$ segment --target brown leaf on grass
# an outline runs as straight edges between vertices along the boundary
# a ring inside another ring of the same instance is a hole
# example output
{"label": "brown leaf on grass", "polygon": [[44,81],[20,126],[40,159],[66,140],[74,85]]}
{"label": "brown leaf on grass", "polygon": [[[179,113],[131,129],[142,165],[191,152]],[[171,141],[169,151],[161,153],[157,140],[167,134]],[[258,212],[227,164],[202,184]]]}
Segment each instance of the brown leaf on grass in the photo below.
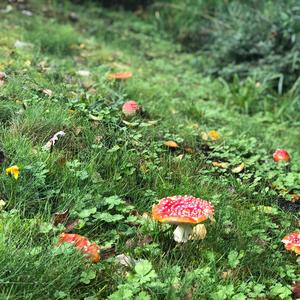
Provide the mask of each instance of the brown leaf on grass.
{"label": "brown leaf on grass", "polygon": [[64,166],[66,163],[67,159],[65,157],[61,157],[56,161],[57,163],[57,164],[61,165],[59,166]]}
{"label": "brown leaf on grass", "polygon": [[6,77],[6,73],[2,72],[0,72],[0,86],[2,86],[3,85],[5,80],[7,76]]}
{"label": "brown leaf on grass", "polygon": [[300,281],[296,281],[296,283],[295,281],[292,287],[292,292],[294,299],[299,299],[300,297]]}
{"label": "brown leaf on grass", "polygon": [[75,227],[76,228],[79,224],[80,223],[79,219],[75,219],[77,220],[74,220],[69,223],[65,226],[65,231],[68,232],[73,231]]}
{"label": "brown leaf on grass", "polygon": [[91,73],[89,72],[91,71],[85,70],[79,70],[75,73],[78,75],[82,77],[89,77]]}
{"label": "brown leaf on grass", "polygon": [[300,196],[297,194],[291,194],[292,202],[295,202],[300,200]]}
{"label": "brown leaf on grass", "polygon": [[84,89],[87,90],[91,89],[94,85],[95,83],[95,81],[89,80],[84,80],[86,81],[82,82],[82,84],[81,84]]}
{"label": "brown leaf on grass", "polygon": [[190,154],[193,154],[194,153],[194,149],[190,147],[186,147],[185,146],[184,151]]}
{"label": "brown leaf on grass", "polygon": [[128,248],[142,247],[143,246],[149,244],[153,242],[153,238],[151,236],[147,235],[145,236],[140,236],[133,238],[127,240],[125,244]]}
{"label": "brown leaf on grass", "polygon": [[43,89],[42,92],[46,95],[50,97],[53,95],[53,91],[49,89]]}
{"label": "brown leaf on grass", "polygon": [[68,220],[69,215],[69,211],[68,209],[63,212],[58,212],[54,213],[53,218],[53,225],[56,226],[59,224],[66,222],[67,218]]}
{"label": "brown leaf on grass", "polygon": [[98,122],[102,120],[102,117],[97,116],[90,114],[89,114],[88,118],[93,121],[94,121]]}
{"label": "brown leaf on grass", "polygon": [[215,218],[213,218],[215,217],[211,215],[207,218],[210,220],[211,224],[215,224],[216,222]]}
{"label": "brown leaf on grass", "polygon": [[170,141],[166,141],[165,140],[164,145],[171,149],[175,149],[180,147],[179,146],[176,142],[169,140]]}
{"label": "brown leaf on grass", "polygon": [[42,147],[44,149],[42,150],[50,151],[54,148],[53,147],[58,140],[60,136],[61,137],[65,136],[65,132],[64,131],[60,131],[56,133],[55,133],[47,143]]}
{"label": "brown leaf on grass", "polygon": [[195,226],[194,226],[191,234],[189,238],[189,240],[203,240],[206,236],[207,232],[206,228],[204,224],[199,224]]}
{"label": "brown leaf on grass", "polygon": [[121,255],[117,255],[116,258],[117,262],[127,267],[134,267],[139,261],[134,259],[131,257],[124,254],[119,254]]}
{"label": "brown leaf on grass", "polygon": [[6,204],[6,202],[4,200],[0,199],[0,211],[3,210],[3,209]]}
{"label": "brown leaf on grass", "polygon": [[207,141],[208,140],[208,136],[206,132],[201,132],[201,136],[202,140]]}
{"label": "brown leaf on grass", "polygon": [[183,159],[184,155],[185,154],[181,154],[177,156],[176,155],[176,160],[179,161],[181,161]]}
{"label": "brown leaf on grass", "polygon": [[236,174],[241,172],[245,169],[245,165],[246,164],[242,163],[241,164],[231,170],[233,172],[231,173],[236,173]]}
{"label": "brown leaf on grass", "polygon": [[116,253],[116,251],[115,246],[108,246],[104,247],[101,247],[101,257],[104,259],[109,259],[107,258],[114,257]]}
{"label": "brown leaf on grass", "polygon": [[229,269],[228,271],[225,271],[220,274],[220,278],[223,279],[231,278],[233,275],[233,271]]}
{"label": "brown leaf on grass", "polygon": [[7,77],[6,73],[4,72],[0,72],[0,81],[4,81]]}
{"label": "brown leaf on grass", "polygon": [[225,162],[212,162],[212,164],[215,168],[216,167],[224,169],[227,169],[229,164]]}

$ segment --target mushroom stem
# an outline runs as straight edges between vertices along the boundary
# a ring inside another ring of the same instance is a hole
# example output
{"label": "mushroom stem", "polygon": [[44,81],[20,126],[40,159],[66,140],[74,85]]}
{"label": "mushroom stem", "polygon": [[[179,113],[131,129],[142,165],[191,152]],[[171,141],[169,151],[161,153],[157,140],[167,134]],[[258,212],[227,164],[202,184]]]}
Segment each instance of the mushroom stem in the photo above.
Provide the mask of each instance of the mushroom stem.
{"label": "mushroom stem", "polygon": [[176,228],[173,234],[174,234],[174,239],[176,242],[183,243],[187,242],[190,234],[192,233],[193,227],[192,225],[188,224],[179,224]]}

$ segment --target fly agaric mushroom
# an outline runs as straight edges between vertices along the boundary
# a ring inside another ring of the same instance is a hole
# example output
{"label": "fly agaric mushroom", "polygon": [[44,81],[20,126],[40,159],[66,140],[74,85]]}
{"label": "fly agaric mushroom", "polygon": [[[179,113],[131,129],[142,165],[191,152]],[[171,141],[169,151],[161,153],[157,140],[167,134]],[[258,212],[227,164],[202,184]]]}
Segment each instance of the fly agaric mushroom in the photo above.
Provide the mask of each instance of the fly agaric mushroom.
{"label": "fly agaric mushroom", "polygon": [[137,114],[137,113],[140,109],[140,108],[137,102],[132,100],[125,102],[122,107],[122,111],[123,113],[126,117],[131,117]]}
{"label": "fly agaric mushroom", "polygon": [[283,242],[286,249],[292,251],[293,251],[297,254],[300,254],[300,232],[294,232],[294,233],[287,235],[282,239],[282,243]]}
{"label": "fly agaric mushroom", "polygon": [[290,160],[290,156],[287,151],[282,149],[280,149],[276,150],[273,154],[273,159],[275,162],[282,161],[288,162]]}
{"label": "fly agaric mushroom", "polygon": [[174,240],[177,242],[187,242],[190,234],[192,234],[193,226],[204,221],[208,218],[213,216],[214,211],[214,207],[210,202],[191,196],[174,196],[172,197],[166,197],[160,200],[158,204],[153,206],[152,211],[152,217],[159,222],[178,225],[174,232]]}
{"label": "fly agaric mushroom", "polygon": [[112,80],[113,79],[122,80],[130,78],[133,75],[132,72],[117,72],[119,73],[115,73],[109,74],[108,79]]}
{"label": "fly agaric mushroom", "polygon": [[77,234],[73,234],[63,233],[59,236],[59,240],[58,244],[60,245],[64,243],[68,243],[73,244],[75,245],[77,249],[87,256],[93,263],[96,263],[100,261],[100,247],[95,243],[91,244],[87,238],[83,236]]}

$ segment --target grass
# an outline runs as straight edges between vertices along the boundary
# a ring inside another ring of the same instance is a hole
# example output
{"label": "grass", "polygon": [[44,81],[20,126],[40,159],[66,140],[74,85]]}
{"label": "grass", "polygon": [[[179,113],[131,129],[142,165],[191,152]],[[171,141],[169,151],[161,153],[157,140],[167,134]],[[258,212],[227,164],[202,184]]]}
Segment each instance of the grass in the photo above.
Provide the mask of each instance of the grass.
{"label": "grass", "polygon": [[[43,1],[30,1],[27,8],[35,13],[32,17],[24,16],[18,7],[0,17],[0,71],[6,72],[7,78],[0,88],[0,148],[6,157],[1,164],[0,197],[6,203],[0,214],[0,299],[204,299],[291,299],[291,286],[299,277],[299,263],[296,256],[285,250],[281,242],[282,236],[300,229],[298,204],[291,202],[291,194],[300,193],[299,163],[299,120],[290,114],[290,105],[298,105],[291,94],[275,95],[262,81],[259,85],[254,77],[230,82],[201,74],[192,53],[186,53],[165,31],[160,31],[150,12],[144,11],[140,17],[128,12],[104,9],[94,4],[85,4],[85,10],[68,2],[60,4]],[[190,241],[185,244],[175,244],[172,236],[173,226],[159,224],[141,215],[151,212],[151,208],[161,197],[190,194],[211,201],[215,207],[215,223],[206,222],[208,234],[203,241]],[[101,245],[101,261],[93,266],[71,247],[56,247],[58,236],[75,219],[79,224],[71,231],[85,236]],[[143,106],[147,114],[127,119],[121,114],[122,103],[131,98]],[[286,148],[292,156],[292,164],[274,164],[271,153],[278,148]],[[49,153],[42,149],[51,136],[62,129],[66,133]],[[133,77],[123,82],[107,80],[109,72],[133,71]],[[134,267],[120,265],[115,257],[123,253],[138,261]],[[69,209],[70,218],[61,224],[53,225],[53,214]],[[202,140],[201,133],[216,129],[222,137],[216,141]],[[18,180],[6,175],[5,169],[12,165],[19,165],[21,172]],[[179,144],[178,150],[169,150],[163,143],[171,139]],[[32,43],[28,47],[13,49],[16,40]],[[231,169],[244,162],[246,169],[236,175]],[[228,169],[214,167],[211,162],[228,162]],[[78,15],[78,22],[71,22],[68,15],[71,10]],[[86,77],[78,75],[81,69],[91,73]],[[52,95],[44,94],[43,89],[51,89]]]}

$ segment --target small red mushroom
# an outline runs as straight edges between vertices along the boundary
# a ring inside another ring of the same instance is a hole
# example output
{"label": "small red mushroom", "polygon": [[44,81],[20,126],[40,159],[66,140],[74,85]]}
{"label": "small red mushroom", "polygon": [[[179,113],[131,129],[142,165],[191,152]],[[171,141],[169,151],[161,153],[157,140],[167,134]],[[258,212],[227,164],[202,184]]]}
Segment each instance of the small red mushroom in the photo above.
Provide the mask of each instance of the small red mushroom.
{"label": "small red mushroom", "polygon": [[280,149],[276,150],[273,154],[273,159],[275,162],[282,161],[288,162],[290,160],[290,156],[286,150],[282,149]]}
{"label": "small red mushroom", "polygon": [[166,197],[160,200],[158,204],[153,206],[152,211],[152,217],[156,220],[163,223],[174,224],[178,225],[174,232],[174,240],[177,242],[187,242],[188,239],[193,229],[193,226],[204,221],[208,218],[213,216],[214,212],[214,207],[210,202],[191,196],[174,196],[172,197]]}
{"label": "small red mushroom", "polygon": [[294,233],[287,235],[282,239],[282,243],[283,242],[286,249],[290,251],[294,251],[296,254],[300,254],[300,232],[294,232]]}
{"label": "small red mushroom", "polygon": [[59,238],[59,240],[58,244],[60,245],[64,243],[70,243],[75,245],[78,250],[87,255],[88,258],[94,263],[96,263],[100,261],[100,247],[95,243],[91,244],[87,238],[78,234],[76,234],[62,233]]}
{"label": "small red mushroom", "polygon": [[133,72],[117,72],[119,73],[115,73],[109,74],[108,78],[111,80],[113,79],[122,80],[126,79],[131,78],[133,74],[131,73]]}
{"label": "small red mushroom", "polygon": [[122,111],[123,113],[126,117],[130,117],[136,115],[140,108],[137,102],[132,100],[125,102],[122,107]]}
{"label": "small red mushroom", "polygon": [[96,263],[100,261],[100,248],[96,243],[92,243],[85,249],[83,251],[93,263]]}

